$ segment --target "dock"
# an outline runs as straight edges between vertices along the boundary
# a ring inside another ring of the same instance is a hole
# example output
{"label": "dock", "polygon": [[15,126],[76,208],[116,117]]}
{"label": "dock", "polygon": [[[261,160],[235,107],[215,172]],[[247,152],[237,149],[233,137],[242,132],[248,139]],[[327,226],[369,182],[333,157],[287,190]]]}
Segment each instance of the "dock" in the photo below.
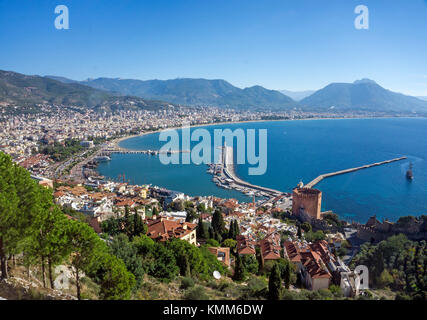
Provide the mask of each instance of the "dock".
{"label": "dock", "polygon": [[222,148],[222,153],[221,157],[222,161],[224,175],[228,178],[232,180],[236,185],[250,189],[267,193],[271,196],[274,197],[280,196],[284,194],[283,192],[269,188],[264,187],[252,184],[242,180],[236,176],[235,172],[233,154],[233,148],[226,146]]}
{"label": "dock", "polygon": [[189,153],[192,151],[188,150],[171,150],[167,151],[153,150],[147,149],[149,150],[132,150],[121,148],[116,148],[112,149],[107,149],[103,150],[104,155],[105,154],[110,154],[114,153],[119,154],[149,154],[153,155],[166,154],[187,153]]}
{"label": "dock", "polygon": [[357,171],[370,168],[395,162],[407,159],[407,157],[398,157],[400,158],[395,158],[393,159],[375,163],[362,166],[334,172],[321,175],[304,186],[306,188],[312,188],[323,180],[330,177],[334,176],[341,175]]}

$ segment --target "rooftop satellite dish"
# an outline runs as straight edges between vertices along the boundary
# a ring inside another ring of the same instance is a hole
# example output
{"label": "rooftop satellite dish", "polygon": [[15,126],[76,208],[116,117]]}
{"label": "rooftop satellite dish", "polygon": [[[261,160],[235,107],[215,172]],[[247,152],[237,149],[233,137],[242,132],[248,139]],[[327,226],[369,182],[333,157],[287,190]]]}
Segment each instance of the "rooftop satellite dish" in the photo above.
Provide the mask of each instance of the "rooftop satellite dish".
{"label": "rooftop satellite dish", "polygon": [[220,272],[216,271],[213,272],[213,277],[218,280],[222,277],[221,276]]}

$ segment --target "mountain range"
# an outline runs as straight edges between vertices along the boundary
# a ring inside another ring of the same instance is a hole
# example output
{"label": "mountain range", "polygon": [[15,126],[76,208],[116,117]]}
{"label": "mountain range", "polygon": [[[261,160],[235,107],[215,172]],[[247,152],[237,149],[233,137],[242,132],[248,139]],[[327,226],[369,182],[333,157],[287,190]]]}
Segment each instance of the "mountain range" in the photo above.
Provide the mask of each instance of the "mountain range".
{"label": "mountain range", "polygon": [[141,97],[166,101],[189,106],[198,106],[202,105],[209,106],[240,108],[264,108],[277,109],[290,108],[297,105],[294,100],[278,91],[266,89],[260,86],[255,86],[247,88],[241,89],[232,85],[224,80],[219,80],[195,79],[185,78],[169,80],[142,80],[99,78],[79,82],[83,84],[98,89],[120,93],[126,95],[131,95]]}
{"label": "mountain range", "polygon": [[9,105],[26,107],[41,104],[72,106],[91,108],[97,111],[104,111],[108,112],[120,109],[134,110],[143,108],[152,110],[161,108],[166,106],[170,103],[165,102],[146,100],[140,97],[124,96],[119,94],[96,89],[65,78],[52,79],[48,77],[26,75],[14,72],[0,70],[0,106],[5,106]]}
{"label": "mountain range", "polygon": [[382,87],[372,80],[366,79],[358,80],[353,83],[332,83],[315,92],[294,92],[284,91],[292,95],[294,99],[276,90],[270,90],[260,86],[254,86],[242,89],[234,86],[225,80],[215,80],[182,78],[170,80],[141,80],[110,78],[89,79],[82,81],[77,81],[57,76],[30,76],[8,71],[0,71],[0,105],[32,105],[44,103],[81,106],[101,111],[112,111],[120,109],[156,109],[166,107],[170,104],[176,104],[188,106],[213,106],[226,108],[260,110],[296,110],[326,112],[354,112],[363,111],[389,113],[427,114],[427,102],[418,98],[390,91]]}
{"label": "mountain range", "polygon": [[98,89],[116,92],[127,95],[132,95],[150,99],[154,99],[187,105],[208,105],[221,107],[261,109],[288,110],[295,108],[310,111],[332,111],[341,112],[358,111],[381,112],[427,113],[427,105],[426,101],[413,97],[390,91],[382,87],[372,80],[368,79],[358,80],[352,83],[332,83],[318,91],[304,91],[300,92],[268,90],[260,86],[255,86],[242,89],[236,87],[224,80],[189,79],[159,80],[130,80],[114,78],[99,78],[86,80],[78,83]]}
{"label": "mountain range", "polygon": [[299,101],[311,95],[316,91],[314,90],[298,91],[280,90],[281,93],[288,96],[294,100],[297,101]]}
{"label": "mountain range", "polygon": [[305,98],[299,101],[303,108],[313,109],[319,111],[333,110],[338,111],[350,111],[354,110],[384,112],[393,112],[416,113],[418,112],[427,113],[427,102],[414,97],[401,94],[385,89],[372,80],[368,79],[357,80],[353,83],[333,83]]}

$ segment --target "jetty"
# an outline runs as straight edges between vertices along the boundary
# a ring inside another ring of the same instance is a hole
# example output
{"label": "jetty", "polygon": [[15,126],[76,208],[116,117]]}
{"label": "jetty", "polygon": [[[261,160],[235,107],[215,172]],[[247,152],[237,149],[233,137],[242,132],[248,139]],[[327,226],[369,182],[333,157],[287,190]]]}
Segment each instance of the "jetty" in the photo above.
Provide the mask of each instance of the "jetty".
{"label": "jetty", "polygon": [[223,172],[227,178],[232,180],[235,185],[246,188],[256,191],[264,192],[273,197],[282,196],[284,193],[280,191],[252,184],[242,180],[235,174],[234,160],[233,153],[233,148],[225,145],[222,149],[221,160],[222,160]]}
{"label": "jetty", "polygon": [[323,174],[319,176],[304,186],[306,188],[312,188],[320,182],[325,179],[334,176],[341,175],[361,170],[370,168],[395,162],[407,159],[407,157],[398,157],[400,158],[396,158],[389,160],[374,163],[358,167],[329,173],[325,174]]}
{"label": "jetty", "polygon": [[113,153],[120,154],[149,154],[153,155],[164,154],[188,153],[192,152],[189,150],[170,150],[166,151],[154,150],[147,149],[149,150],[133,150],[117,147],[116,148],[103,150],[104,155],[105,154],[109,154],[109,155]]}

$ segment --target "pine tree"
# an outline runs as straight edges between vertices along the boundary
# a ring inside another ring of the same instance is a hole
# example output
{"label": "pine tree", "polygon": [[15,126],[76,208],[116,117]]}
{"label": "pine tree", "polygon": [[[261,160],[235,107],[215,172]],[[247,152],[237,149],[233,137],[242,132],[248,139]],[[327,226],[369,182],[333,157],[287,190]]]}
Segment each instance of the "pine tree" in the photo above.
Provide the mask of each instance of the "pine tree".
{"label": "pine tree", "polygon": [[23,168],[18,165],[13,163],[10,156],[0,152],[0,274],[0,280],[8,277],[8,272],[7,261],[9,256],[19,253],[18,249],[26,238],[29,233],[33,217],[37,214],[38,208],[38,195],[36,191],[38,186],[30,177],[29,173]]}
{"label": "pine tree", "polygon": [[289,289],[291,281],[291,269],[290,262],[288,261],[286,261],[284,265],[282,274],[286,289]]}
{"label": "pine tree", "polygon": [[230,223],[229,230],[227,238],[230,239],[235,239],[235,226],[234,226],[236,221],[234,218]]}
{"label": "pine tree", "polygon": [[214,239],[215,237],[215,235],[212,227],[209,227],[208,231],[209,237],[209,239]]}
{"label": "pine tree", "polygon": [[207,239],[209,238],[208,229],[207,231],[206,226],[203,222],[202,218],[199,218],[197,230],[197,237],[201,239]]}
{"label": "pine tree", "polygon": [[67,226],[68,220],[58,207],[54,206],[51,190],[38,185],[38,204],[38,214],[34,216],[30,230],[30,234],[26,241],[24,248],[26,264],[29,265],[36,261],[41,263],[42,276],[44,288],[46,287],[45,272],[46,262],[48,269],[48,275],[51,288],[54,288],[53,277],[53,266],[62,263],[65,258],[69,256],[71,249],[68,244],[67,233]]}
{"label": "pine tree", "polygon": [[234,237],[235,235],[234,239],[236,239],[239,234],[240,236],[240,230],[239,225],[237,220],[235,220],[234,227]]}
{"label": "pine tree", "polygon": [[218,243],[221,243],[223,239],[221,235],[221,233],[220,235],[217,231],[216,233],[215,231],[214,238]]}
{"label": "pine tree", "polygon": [[177,263],[180,269],[180,273],[181,275],[186,277],[191,276],[191,273],[189,260],[187,255],[181,255],[177,257]]}
{"label": "pine tree", "polygon": [[223,234],[225,230],[225,223],[223,219],[222,213],[221,211],[217,209],[214,213],[212,217],[212,227],[215,233]]}
{"label": "pine tree", "polygon": [[244,280],[245,276],[245,269],[241,258],[239,254],[238,254],[236,258],[235,267],[234,271],[233,280],[239,281]]}
{"label": "pine tree", "polygon": [[280,274],[279,265],[275,264],[270,274],[269,279],[269,295],[268,295],[270,300],[280,300],[282,288],[282,280]]}
{"label": "pine tree", "polygon": [[146,234],[147,230],[147,226],[144,223],[140,215],[135,211],[135,213],[133,217],[134,218],[133,225],[133,233],[131,239],[136,236],[138,236],[142,234]]}
{"label": "pine tree", "polygon": [[70,220],[68,226],[68,233],[70,241],[69,245],[72,247],[71,261],[70,262],[74,273],[77,292],[77,298],[81,300],[81,283],[80,279],[82,272],[89,273],[95,269],[99,258],[105,254],[105,245],[89,225],[78,221],[74,221]]}

